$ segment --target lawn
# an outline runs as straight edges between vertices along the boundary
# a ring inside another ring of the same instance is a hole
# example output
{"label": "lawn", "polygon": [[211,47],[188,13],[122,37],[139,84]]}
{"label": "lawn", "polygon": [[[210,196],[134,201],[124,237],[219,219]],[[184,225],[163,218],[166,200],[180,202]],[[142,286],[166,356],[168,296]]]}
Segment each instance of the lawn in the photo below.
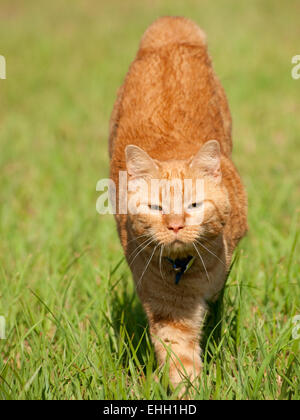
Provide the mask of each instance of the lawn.
{"label": "lawn", "polygon": [[[237,250],[235,263],[226,285],[218,337],[208,329],[203,345],[203,372],[198,385],[190,390],[191,399],[300,399],[300,372],[299,339],[293,338],[293,318],[300,313],[299,211],[300,207],[300,81],[291,77],[292,57],[300,53],[300,1],[263,0],[241,1],[235,0],[137,1],[61,1],[41,2],[30,0],[0,0],[0,54],[6,58],[7,79],[0,81],[0,313],[6,319],[6,339],[0,340],[0,399],[172,399],[177,395],[167,390],[168,378],[166,370],[158,371],[145,317],[135,293],[129,269],[125,263],[112,216],[100,216],[96,211],[96,181],[108,176],[108,122],[116,93],[135,54],[142,33],[155,18],[162,15],[182,15],[194,19],[206,32],[214,65],[227,93],[233,117],[234,160],[247,188],[249,201],[249,232]],[[155,373],[162,379],[159,383],[152,380]]]}

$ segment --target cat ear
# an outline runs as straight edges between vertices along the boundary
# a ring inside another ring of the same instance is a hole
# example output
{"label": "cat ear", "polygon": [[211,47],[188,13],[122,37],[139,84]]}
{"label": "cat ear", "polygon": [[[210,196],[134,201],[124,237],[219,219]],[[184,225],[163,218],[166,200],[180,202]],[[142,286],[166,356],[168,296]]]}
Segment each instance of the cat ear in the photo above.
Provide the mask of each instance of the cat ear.
{"label": "cat ear", "polygon": [[128,145],[125,150],[126,162],[127,170],[130,177],[145,177],[154,176],[157,172],[158,166],[152,158],[143,150],[137,146],[133,145]]}
{"label": "cat ear", "polygon": [[192,159],[190,163],[190,168],[196,171],[198,171],[206,175],[213,177],[216,182],[221,182],[221,167],[220,163],[221,155],[219,142],[215,140],[211,140],[204,143],[204,144],[196,155]]}

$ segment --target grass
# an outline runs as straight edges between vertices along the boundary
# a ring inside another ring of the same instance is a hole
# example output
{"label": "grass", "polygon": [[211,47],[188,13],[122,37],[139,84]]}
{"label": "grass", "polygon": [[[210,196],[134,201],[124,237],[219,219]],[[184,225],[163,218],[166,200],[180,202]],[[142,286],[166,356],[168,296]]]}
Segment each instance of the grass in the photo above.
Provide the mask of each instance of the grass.
{"label": "grass", "polygon": [[[0,54],[5,56],[7,64],[7,80],[0,80],[0,174],[1,178],[0,201],[0,314],[6,317],[6,340],[0,340],[0,399],[174,399],[177,394],[165,391],[168,380],[166,371],[158,372],[145,318],[123,258],[112,217],[98,215],[95,210],[97,180],[108,175],[107,133],[109,117],[117,90],[133,58],[143,31],[157,16],[169,14],[191,17],[205,29],[216,70],[227,92],[233,116],[234,159],[241,173],[249,195],[249,234],[242,242],[225,290],[221,322],[218,326],[219,340],[208,322],[203,354],[204,369],[197,388],[191,390],[191,397],[197,399],[300,399],[299,340],[292,339],[293,317],[300,313],[299,209],[300,195],[299,182],[300,82],[291,78],[291,57],[299,53],[299,2],[291,0],[288,6],[277,0],[254,0],[250,3],[231,0],[199,1],[105,1],[71,2],[52,0],[41,8],[37,1],[2,0],[0,8]],[[162,378],[159,384],[153,380],[154,372]]]}

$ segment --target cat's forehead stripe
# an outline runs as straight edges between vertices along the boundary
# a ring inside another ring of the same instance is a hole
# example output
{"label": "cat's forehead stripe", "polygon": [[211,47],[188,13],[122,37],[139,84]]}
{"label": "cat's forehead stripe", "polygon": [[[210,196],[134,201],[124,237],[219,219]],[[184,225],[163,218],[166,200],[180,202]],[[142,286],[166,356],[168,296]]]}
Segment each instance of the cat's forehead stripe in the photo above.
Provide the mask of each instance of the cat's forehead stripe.
{"label": "cat's forehead stripe", "polygon": [[178,179],[184,179],[186,176],[186,163],[183,161],[171,161],[169,162],[165,162],[161,165],[162,167],[162,171],[161,173],[163,177],[164,178],[169,180],[177,178]]}

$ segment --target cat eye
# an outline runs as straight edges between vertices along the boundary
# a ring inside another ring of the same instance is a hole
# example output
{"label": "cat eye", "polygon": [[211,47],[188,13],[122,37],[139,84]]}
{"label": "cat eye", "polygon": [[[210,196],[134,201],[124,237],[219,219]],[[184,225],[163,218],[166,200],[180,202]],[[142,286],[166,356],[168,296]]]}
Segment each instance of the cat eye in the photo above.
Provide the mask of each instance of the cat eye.
{"label": "cat eye", "polygon": [[160,205],[156,205],[150,204],[148,206],[150,210],[158,211],[162,211],[162,207]]}
{"label": "cat eye", "polygon": [[193,203],[188,206],[188,209],[191,210],[198,208],[200,208],[202,206],[203,202],[203,201],[201,202],[197,202]]}

